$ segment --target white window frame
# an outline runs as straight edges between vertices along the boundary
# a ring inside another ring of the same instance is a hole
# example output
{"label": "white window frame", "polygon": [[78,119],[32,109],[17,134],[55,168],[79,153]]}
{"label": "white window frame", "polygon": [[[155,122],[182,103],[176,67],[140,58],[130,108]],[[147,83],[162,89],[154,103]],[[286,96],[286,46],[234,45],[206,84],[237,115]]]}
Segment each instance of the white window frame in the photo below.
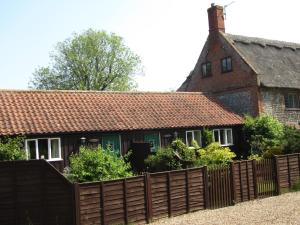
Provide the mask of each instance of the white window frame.
{"label": "white window frame", "polygon": [[[28,142],[31,141],[35,141],[36,151],[36,159],[40,159],[39,154],[38,144],[38,140],[47,139],[48,147],[48,159],[46,159],[44,160],[51,161],[58,161],[62,160],[61,155],[61,139],[56,137],[54,138],[44,138],[26,139],[25,142],[25,148],[27,160],[29,159],[29,155]],[[58,140],[59,156],[59,158],[52,158],[51,155],[51,140]]]}
{"label": "white window frame", "polygon": [[192,133],[192,140],[195,140],[195,131],[198,132],[200,132],[200,143],[198,143],[199,147],[202,147],[202,134],[201,130],[187,130],[186,133],[186,144],[189,148],[190,147],[192,146],[189,146],[188,139],[188,133]]}
{"label": "white window frame", "polygon": [[[213,139],[215,142],[215,132],[219,133],[218,134],[218,141],[221,146],[230,146],[234,145],[233,136],[232,128],[219,128],[217,129],[213,129]],[[221,130],[225,131],[224,132],[224,133],[225,137],[224,135],[225,144],[221,144]],[[231,140],[232,142],[230,143],[228,142],[227,131],[230,131],[231,135]]]}

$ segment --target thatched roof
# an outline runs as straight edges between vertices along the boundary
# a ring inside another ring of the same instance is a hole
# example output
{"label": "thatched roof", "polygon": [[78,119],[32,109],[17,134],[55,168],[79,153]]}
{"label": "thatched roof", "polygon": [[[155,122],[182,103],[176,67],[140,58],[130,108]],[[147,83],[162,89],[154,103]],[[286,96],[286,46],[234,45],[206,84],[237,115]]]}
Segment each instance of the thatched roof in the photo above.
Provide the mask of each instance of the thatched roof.
{"label": "thatched roof", "polygon": [[219,32],[224,36],[226,40],[236,48],[239,53],[254,70],[257,74],[261,86],[272,87],[295,88],[300,89],[300,44],[280,41],[271,40],[260,38],[235,35]]}

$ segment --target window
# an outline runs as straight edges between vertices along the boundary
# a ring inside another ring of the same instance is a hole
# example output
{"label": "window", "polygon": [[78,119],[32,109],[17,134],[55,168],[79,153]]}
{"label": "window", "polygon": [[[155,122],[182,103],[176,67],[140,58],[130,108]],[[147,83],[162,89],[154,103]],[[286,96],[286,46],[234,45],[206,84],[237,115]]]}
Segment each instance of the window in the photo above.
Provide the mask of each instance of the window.
{"label": "window", "polygon": [[213,137],[215,142],[219,142],[221,146],[226,146],[233,145],[232,129],[214,129],[213,132]]}
{"label": "window", "polygon": [[300,97],[295,93],[288,93],[286,97],[286,101],[285,102],[286,108],[300,108]]}
{"label": "window", "polygon": [[36,159],[57,160],[61,160],[61,149],[60,138],[41,138],[39,139],[27,139],[25,142],[25,148],[27,156],[27,159]]}
{"label": "window", "polygon": [[212,67],[210,62],[205,62],[207,63],[204,63],[201,65],[202,77],[207,77],[212,75]]}
{"label": "window", "polygon": [[121,136],[117,134],[107,134],[102,136],[102,146],[104,149],[108,149],[118,154],[120,154],[121,140]]}
{"label": "window", "polygon": [[232,61],[231,57],[228,57],[221,59],[221,69],[222,73],[231,72],[232,70]]}
{"label": "window", "polygon": [[151,152],[155,152],[159,149],[160,145],[160,133],[146,133],[144,137],[144,140],[145,142],[150,144],[150,150]]}
{"label": "window", "polygon": [[201,131],[199,130],[193,130],[189,131],[186,131],[186,145],[188,146],[192,146],[192,141],[195,140],[199,146],[202,146],[201,135]]}

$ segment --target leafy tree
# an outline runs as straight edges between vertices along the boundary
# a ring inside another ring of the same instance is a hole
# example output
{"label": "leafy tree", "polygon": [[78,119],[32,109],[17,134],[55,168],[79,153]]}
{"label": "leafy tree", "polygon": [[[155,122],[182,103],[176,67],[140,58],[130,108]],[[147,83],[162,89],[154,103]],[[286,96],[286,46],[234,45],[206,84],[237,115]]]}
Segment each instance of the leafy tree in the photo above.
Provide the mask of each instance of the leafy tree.
{"label": "leafy tree", "polygon": [[90,149],[86,147],[81,147],[79,154],[74,154],[70,156],[70,167],[65,172],[66,176],[69,180],[78,182],[97,181],[109,180],[133,176],[131,169],[129,164],[125,162],[123,158],[118,156],[112,151],[102,149],[99,145],[97,149]]}
{"label": "leafy tree", "polygon": [[124,43],[122,38],[112,33],[110,34],[104,31],[95,31],[90,29],[80,34],[75,34],[70,38],[57,44],[55,52],[50,55],[51,61],[50,66],[37,68],[33,74],[33,78],[29,84],[30,88],[44,89],[89,90],[102,90],[125,91],[130,90],[136,87],[136,83],[133,79],[133,75],[140,71],[140,58],[129,49]]}
{"label": "leafy tree", "polygon": [[5,137],[7,138],[1,138],[0,141],[0,161],[5,160],[22,160],[26,159],[26,154],[24,150],[22,149],[24,141],[24,139],[23,137],[19,137],[11,138]]}
{"label": "leafy tree", "polygon": [[220,146],[220,144],[216,142],[209,144],[208,146],[203,149],[200,149],[199,152],[200,156],[199,163],[201,165],[205,165],[209,167],[211,167],[217,165],[227,165],[231,162],[234,157],[236,157],[235,153],[231,151],[228,147],[224,147]]}
{"label": "leafy tree", "polygon": [[300,153],[300,130],[298,130],[294,127],[288,126],[284,126],[284,130],[283,145],[283,152],[286,154],[296,153]]}
{"label": "leafy tree", "polygon": [[263,155],[267,156],[272,155],[275,150],[277,154],[279,153],[282,145],[283,131],[283,125],[276,119],[271,116],[265,115],[254,118],[246,115],[245,121],[244,132],[246,140],[250,145],[252,154],[257,154],[261,156]]}
{"label": "leafy tree", "polygon": [[208,129],[209,128],[204,128],[203,131],[203,135],[202,133],[203,137],[203,146],[207,146],[212,143],[213,143],[213,134],[212,130]]}

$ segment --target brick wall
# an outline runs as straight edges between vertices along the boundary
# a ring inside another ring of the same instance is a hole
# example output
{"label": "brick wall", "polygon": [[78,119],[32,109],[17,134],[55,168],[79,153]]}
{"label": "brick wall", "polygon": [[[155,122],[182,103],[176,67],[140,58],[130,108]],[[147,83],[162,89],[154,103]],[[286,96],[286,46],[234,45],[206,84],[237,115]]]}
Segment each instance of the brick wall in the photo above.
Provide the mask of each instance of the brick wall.
{"label": "brick wall", "polygon": [[[300,119],[300,109],[287,109],[285,106],[285,98],[284,96],[291,90],[280,88],[282,89],[276,88],[264,88],[260,91],[262,98],[263,111],[267,114],[274,116],[282,122],[300,127],[299,125]],[[299,94],[300,96],[300,90],[299,92],[298,90]]]}

